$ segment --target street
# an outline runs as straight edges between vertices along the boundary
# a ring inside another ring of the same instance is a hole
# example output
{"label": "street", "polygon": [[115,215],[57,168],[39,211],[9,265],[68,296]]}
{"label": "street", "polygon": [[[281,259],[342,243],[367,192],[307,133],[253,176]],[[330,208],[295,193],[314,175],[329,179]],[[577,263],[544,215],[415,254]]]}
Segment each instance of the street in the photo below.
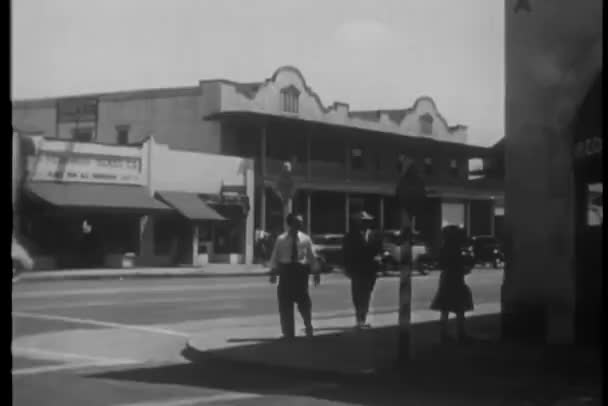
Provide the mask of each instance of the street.
{"label": "street", "polygon": [[[182,357],[181,352],[188,337],[203,331],[221,335],[223,330],[251,322],[276,326],[277,334],[279,330],[275,290],[266,277],[237,278],[143,279],[37,282],[13,285],[13,385],[15,405],[63,405],[72,404],[103,405],[183,405],[216,404],[261,405],[390,404],[390,393],[369,391],[359,386],[321,381],[312,376],[288,377],[271,371],[232,367],[228,364],[212,361],[203,365],[193,364]],[[321,286],[311,289],[315,320],[350,317],[352,313],[348,280],[341,274],[324,276]],[[498,303],[502,272],[493,270],[475,270],[468,278],[476,304]],[[398,277],[386,277],[378,280],[373,299],[370,320],[374,323],[374,315],[394,313],[398,302]],[[438,273],[413,277],[413,313],[427,311],[437,285]],[[143,368],[153,368],[152,376],[136,377]],[[320,391],[329,394],[323,399],[309,395]],[[347,399],[359,400],[351,404]]]}

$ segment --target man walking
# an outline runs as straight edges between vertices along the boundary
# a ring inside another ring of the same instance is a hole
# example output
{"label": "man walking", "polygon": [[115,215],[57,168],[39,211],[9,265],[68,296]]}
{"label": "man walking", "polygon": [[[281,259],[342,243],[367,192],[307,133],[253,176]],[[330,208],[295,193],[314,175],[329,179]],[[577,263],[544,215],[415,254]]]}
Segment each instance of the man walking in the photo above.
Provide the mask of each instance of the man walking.
{"label": "man walking", "polygon": [[313,336],[312,317],[312,306],[308,288],[308,281],[311,271],[313,272],[315,287],[321,282],[312,242],[309,236],[300,231],[303,223],[302,217],[292,213],[286,217],[288,231],[280,235],[275,242],[270,261],[271,273],[270,282],[274,284],[278,274],[279,280],[277,291],[280,319],[283,338],[290,339],[295,337],[295,328],[293,304],[296,303],[304,323],[307,337]]}
{"label": "man walking", "polygon": [[351,291],[356,317],[356,328],[370,327],[366,322],[372,292],[375,285],[378,265],[375,258],[380,252],[381,244],[372,235],[369,222],[374,218],[365,211],[360,211],[353,216],[350,230],[344,238],[343,249],[345,271],[347,275],[351,280]]}

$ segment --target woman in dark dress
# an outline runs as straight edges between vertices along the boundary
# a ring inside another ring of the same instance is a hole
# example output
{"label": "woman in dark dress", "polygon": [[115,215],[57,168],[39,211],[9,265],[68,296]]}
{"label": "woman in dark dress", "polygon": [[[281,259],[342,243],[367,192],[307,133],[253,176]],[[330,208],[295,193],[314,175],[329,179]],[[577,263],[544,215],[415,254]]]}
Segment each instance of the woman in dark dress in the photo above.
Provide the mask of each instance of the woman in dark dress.
{"label": "woman in dark dress", "polygon": [[439,263],[441,271],[439,282],[438,290],[431,305],[431,310],[441,311],[441,341],[444,342],[449,339],[448,332],[448,321],[449,313],[455,313],[457,318],[458,334],[459,341],[466,341],[469,339],[465,331],[465,313],[474,309],[471,290],[465,283],[465,275],[470,272],[470,265],[466,264],[461,251],[466,241],[466,233],[461,227],[449,225],[443,228],[443,244],[441,250]]}

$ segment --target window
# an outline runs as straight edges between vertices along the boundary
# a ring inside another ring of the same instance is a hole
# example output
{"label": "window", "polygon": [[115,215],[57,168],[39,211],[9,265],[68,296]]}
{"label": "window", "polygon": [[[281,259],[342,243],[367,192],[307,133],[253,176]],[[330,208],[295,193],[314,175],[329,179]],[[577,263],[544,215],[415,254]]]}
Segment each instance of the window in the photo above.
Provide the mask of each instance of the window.
{"label": "window", "polygon": [[74,141],[83,142],[91,142],[93,139],[93,129],[91,128],[74,128],[72,131],[72,137]]}
{"label": "window", "polygon": [[365,165],[364,164],[364,159],[363,152],[362,148],[354,148],[352,149],[351,150],[351,168],[356,170],[360,170],[364,169]]}
{"label": "window", "polygon": [[292,85],[288,87],[281,90],[281,106],[283,112],[292,113],[298,113],[299,109],[299,99],[300,91],[294,86]]}
{"label": "window", "polygon": [[457,160],[453,159],[451,160],[450,161],[450,172],[453,176],[457,176],[458,174],[458,164]]}
{"label": "window", "polygon": [[424,166],[425,174],[427,175],[431,175],[433,172],[433,167],[432,158],[425,158],[424,161]]}
{"label": "window", "polygon": [[128,143],[129,126],[118,126],[116,127],[117,135],[117,144],[122,145],[127,145]]}
{"label": "window", "polygon": [[433,122],[434,120],[432,116],[428,113],[427,113],[423,115],[419,117],[419,118],[421,133],[427,135],[431,135],[433,131]]}

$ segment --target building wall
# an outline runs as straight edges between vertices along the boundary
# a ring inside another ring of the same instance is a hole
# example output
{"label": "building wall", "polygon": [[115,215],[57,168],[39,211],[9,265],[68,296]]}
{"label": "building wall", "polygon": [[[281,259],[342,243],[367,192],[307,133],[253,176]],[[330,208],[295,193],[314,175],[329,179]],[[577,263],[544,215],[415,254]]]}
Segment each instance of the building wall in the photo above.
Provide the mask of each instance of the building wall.
{"label": "building wall", "polygon": [[55,105],[51,103],[36,103],[31,105],[24,105],[17,107],[14,106],[12,110],[12,121],[13,127],[30,129],[43,132],[45,136],[53,138],[56,137],[56,127],[57,121]]}
{"label": "building wall", "polygon": [[[349,107],[346,103],[335,103],[330,106],[324,106],[319,97],[306,83],[304,77],[295,67],[282,67],[275,72],[272,77],[259,85],[257,89],[246,94],[238,88],[238,84],[224,83],[219,83],[221,89],[220,108],[221,112],[240,111],[247,111],[282,116],[295,117],[305,120],[340,125],[344,125],[355,128],[421,137],[428,137],[445,141],[461,143],[466,143],[467,136],[466,127],[458,126],[449,128],[446,121],[439,114],[433,101],[427,97],[422,97],[417,100],[412,108],[402,110],[404,114],[400,120],[392,119],[387,112],[380,112],[377,117],[369,119],[351,115]],[[292,86],[299,92],[298,113],[286,113],[282,111],[281,90]],[[419,117],[428,113],[433,117],[432,131],[426,135],[421,132]]]}
{"label": "building wall", "polygon": [[77,121],[57,123],[57,111],[56,104],[59,99],[55,100],[17,102],[13,104],[13,125],[20,127],[34,128],[43,131],[46,137],[65,139],[72,139],[72,129],[79,127],[89,127],[93,129],[95,142],[107,144],[118,144],[118,126],[128,127],[128,143],[143,142],[149,135],[154,134],[158,141],[169,145],[174,149],[216,153],[221,153],[220,126],[217,122],[207,121],[202,118],[213,111],[214,98],[213,91],[204,94],[199,86],[194,88],[172,90],[128,92],[80,98],[84,100],[97,99],[97,121]]}
{"label": "building wall", "polygon": [[503,332],[509,335],[548,340],[555,343],[571,342],[573,338],[574,314],[574,197],[573,190],[571,136],[569,126],[576,108],[592,79],[602,66],[602,0],[575,2],[560,0],[548,2],[530,2],[532,10],[515,12],[518,0],[510,0],[505,3],[506,51],[506,123],[505,188],[506,266],[502,294],[504,323]]}
{"label": "building wall", "polygon": [[177,191],[201,194],[219,195],[223,186],[244,186],[251,206],[246,220],[244,242],[245,250],[244,254],[246,263],[250,264],[253,259],[254,215],[255,211],[254,180],[254,164],[252,160],[229,156],[186,151],[174,150],[167,145],[157,144],[154,138],[149,139],[151,165],[150,184],[151,193],[158,191]]}

